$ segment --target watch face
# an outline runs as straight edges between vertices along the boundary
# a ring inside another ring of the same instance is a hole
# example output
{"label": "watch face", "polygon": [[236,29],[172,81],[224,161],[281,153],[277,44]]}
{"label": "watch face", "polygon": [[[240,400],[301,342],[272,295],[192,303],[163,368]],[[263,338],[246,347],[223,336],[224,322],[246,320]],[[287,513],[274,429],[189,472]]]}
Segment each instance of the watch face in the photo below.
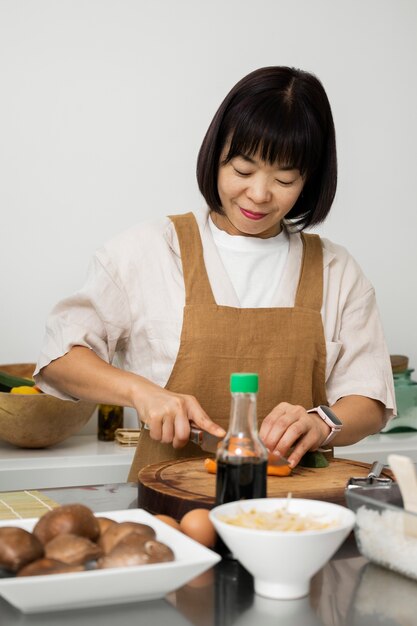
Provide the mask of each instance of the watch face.
{"label": "watch face", "polygon": [[335,425],[342,426],[343,424],[340,419],[336,416],[330,408],[324,405],[321,405],[320,408],[326,415]]}

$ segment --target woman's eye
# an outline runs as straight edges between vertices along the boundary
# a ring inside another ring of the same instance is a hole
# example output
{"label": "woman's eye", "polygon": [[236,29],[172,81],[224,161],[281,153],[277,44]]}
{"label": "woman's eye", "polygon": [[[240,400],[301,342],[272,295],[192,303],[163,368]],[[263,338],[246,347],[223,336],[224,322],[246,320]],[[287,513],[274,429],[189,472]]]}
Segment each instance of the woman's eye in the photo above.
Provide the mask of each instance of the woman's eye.
{"label": "woman's eye", "polygon": [[284,186],[289,186],[293,185],[295,181],[285,181],[278,179],[276,179],[278,183]]}
{"label": "woman's eye", "polygon": [[248,176],[252,173],[251,172],[247,172],[240,170],[235,167],[233,168],[237,175],[245,177]]}

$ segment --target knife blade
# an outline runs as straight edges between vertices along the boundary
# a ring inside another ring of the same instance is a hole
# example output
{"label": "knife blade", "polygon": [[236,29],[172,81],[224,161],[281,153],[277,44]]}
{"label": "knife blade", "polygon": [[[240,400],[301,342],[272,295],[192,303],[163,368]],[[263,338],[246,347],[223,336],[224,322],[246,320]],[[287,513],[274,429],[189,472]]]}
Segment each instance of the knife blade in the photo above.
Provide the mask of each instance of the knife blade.
{"label": "knife blade", "polygon": [[[215,453],[217,449],[218,444],[222,439],[211,434],[206,431],[199,429],[195,427],[191,427],[190,432],[190,436],[189,441],[201,447],[205,451]],[[149,430],[149,425],[146,423],[142,423],[143,427],[147,430]]]}
{"label": "knife blade", "polygon": [[[198,445],[204,450],[208,452],[214,453],[217,451],[217,447],[222,438],[217,437],[203,430],[193,427],[192,426],[190,434],[190,441]],[[269,453],[268,458],[268,465],[275,466],[288,466],[289,462],[287,458],[282,455]]]}
{"label": "knife blade", "polygon": [[190,442],[191,442],[199,446],[202,450],[213,453],[217,452],[217,447],[222,438],[217,437],[213,435],[206,431],[193,427],[191,427],[190,434]]}
{"label": "knife blade", "polygon": [[[189,441],[197,445],[203,450],[212,453],[216,453],[219,442],[223,439],[215,436],[206,431],[203,430],[196,427],[191,427]],[[288,466],[289,464],[288,459],[282,455],[278,455],[269,453],[268,460],[268,464],[276,466]],[[145,428],[149,430],[149,425],[144,424]]]}

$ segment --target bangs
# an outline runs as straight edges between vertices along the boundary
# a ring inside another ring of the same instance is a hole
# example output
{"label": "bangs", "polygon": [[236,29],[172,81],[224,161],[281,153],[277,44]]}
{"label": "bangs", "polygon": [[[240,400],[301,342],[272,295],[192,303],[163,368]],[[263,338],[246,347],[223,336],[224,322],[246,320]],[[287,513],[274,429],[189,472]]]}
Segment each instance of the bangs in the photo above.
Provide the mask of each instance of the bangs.
{"label": "bangs", "polygon": [[278,165],[283,168],[298,169],[303,176],[309,177],[314,170],[319,166],[323,145],[323,137],[321,129],[317,127],[316,120],[304,112],[294,99],[286,102],[271,100],[270,96],[261,103],[257,102],[255,106],[251,107],[249,102],[242,103],[243,106],[230,112],[230,118],[224,120],[224,134],[228,139],[229,147],[225,161],[226,163],[236,156],[242,156],[257,157],[271,165]]}

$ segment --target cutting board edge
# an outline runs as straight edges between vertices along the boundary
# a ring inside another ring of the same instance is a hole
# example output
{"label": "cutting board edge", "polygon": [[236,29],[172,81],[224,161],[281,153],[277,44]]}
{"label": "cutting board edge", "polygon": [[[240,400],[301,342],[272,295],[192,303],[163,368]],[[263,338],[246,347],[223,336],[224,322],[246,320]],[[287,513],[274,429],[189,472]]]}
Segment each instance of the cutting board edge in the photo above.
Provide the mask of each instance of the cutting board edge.
{"label": "cutting board edge", "polygon": [[[209,510],[214,507],[214,496],[209,496],[192,491],[186,492],[180,488],[177,493],[172,494],[172,485],[157,481],[164,469],[168,467],[174,467],[182,463],[195,462],[195,458],[170,461],[166,461],[146,466],[138,473],[138,506],[154,514],[166,514],[178,520],[187,512],[195,508],[204,508]],[[328,487],[325,494],[321,488],[305,496],[297,494],[293,497],[330,501],[346,507],[344,491],[340,487]],[[354,468],[357,467],[363,471],[371,469],[371,464],[365,462],[336,457],[331,462],[337,464],[348,463],[352,468],[352,475],[354,475]],[[290,491],[284,487],[282,496],[268,493],[268,497],[286,497]],[[385,468],[381,475],[392,477],[392,473]],[[314,468],[299,468],[308,473]],[[269,477],[276,481],[282,478]],[[320,467],[317,471],[322,471]]]}

